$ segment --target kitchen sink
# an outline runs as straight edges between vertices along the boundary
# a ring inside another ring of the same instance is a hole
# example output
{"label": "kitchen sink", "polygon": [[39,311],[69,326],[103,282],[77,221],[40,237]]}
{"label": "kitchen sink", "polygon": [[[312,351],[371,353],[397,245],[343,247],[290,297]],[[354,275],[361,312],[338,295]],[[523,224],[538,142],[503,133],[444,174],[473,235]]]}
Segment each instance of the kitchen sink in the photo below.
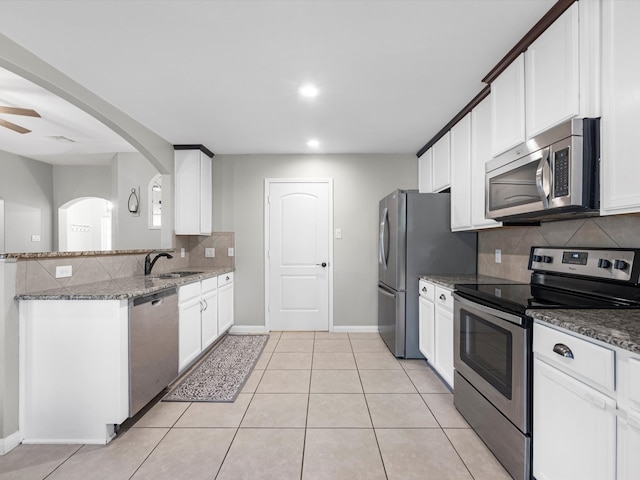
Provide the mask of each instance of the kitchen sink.
{"label": "kitchen sink", "polygon": [[171,272],[163,273],[155,275],[152,275],[152,278],[165,279],[180,278],[200,274],[204,272],[198,271],[179,271],[177,272]]}

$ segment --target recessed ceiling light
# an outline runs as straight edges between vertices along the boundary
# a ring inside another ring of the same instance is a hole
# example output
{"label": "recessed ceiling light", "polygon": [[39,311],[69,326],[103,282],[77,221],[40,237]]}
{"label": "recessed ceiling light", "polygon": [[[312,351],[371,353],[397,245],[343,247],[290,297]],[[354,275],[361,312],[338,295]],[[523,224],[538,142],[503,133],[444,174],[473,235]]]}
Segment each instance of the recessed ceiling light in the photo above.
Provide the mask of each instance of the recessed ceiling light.
{"label": "recessed ceiling light", "polygon": [[315,85],[311,84],[306,84],[301,86],[298,90],[299,94],[304,97],[309,98],[314,98],[319,95],[320,91],[319,90]]}
{"label": "recessed ceiling light", "polygon": [[319,147],[320,143],[317,139],[311,139],[307,141],[307,146],[312,147],[310,148],[315,148]]}

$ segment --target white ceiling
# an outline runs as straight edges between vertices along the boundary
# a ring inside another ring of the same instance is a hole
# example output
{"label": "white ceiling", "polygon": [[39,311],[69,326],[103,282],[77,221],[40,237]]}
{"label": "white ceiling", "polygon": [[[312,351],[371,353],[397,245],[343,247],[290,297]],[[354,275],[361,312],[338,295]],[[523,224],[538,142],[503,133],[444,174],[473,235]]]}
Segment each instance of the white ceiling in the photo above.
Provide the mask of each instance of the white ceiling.
{"label": "white ceiling", "polygon": [[[0,1],[0,31],[173,144],[202,143],[217,154],[270,153],[415,153],[484,87],[480,80],[548,10],[556,0],[356,0],[222,1],[208,0],[119,1],[115,0]],[[300,99],[296,90],[304,82],[314,82],[322,93],[312,101]],[[309,138],[318,138],[321,146],[313,150],[305,145]]]}

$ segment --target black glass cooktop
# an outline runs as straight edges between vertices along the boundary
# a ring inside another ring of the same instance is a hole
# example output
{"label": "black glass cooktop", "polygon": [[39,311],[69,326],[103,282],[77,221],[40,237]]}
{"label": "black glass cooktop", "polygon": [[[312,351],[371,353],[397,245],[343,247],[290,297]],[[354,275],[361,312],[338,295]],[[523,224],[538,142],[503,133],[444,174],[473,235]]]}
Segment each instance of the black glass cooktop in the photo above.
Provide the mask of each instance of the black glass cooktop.
{"label": "black glass cooktop", "polygon": [[526,309],[539,308],[561,308],[584,309],[607,308],[637,308],[637,304],[620,299],[599,297],[592,295],[578,294],[537,285],[525,284],[462,284],[455,287],[464,297],[478,300],[482,303],[495,306],[518,313],[524,313]]}

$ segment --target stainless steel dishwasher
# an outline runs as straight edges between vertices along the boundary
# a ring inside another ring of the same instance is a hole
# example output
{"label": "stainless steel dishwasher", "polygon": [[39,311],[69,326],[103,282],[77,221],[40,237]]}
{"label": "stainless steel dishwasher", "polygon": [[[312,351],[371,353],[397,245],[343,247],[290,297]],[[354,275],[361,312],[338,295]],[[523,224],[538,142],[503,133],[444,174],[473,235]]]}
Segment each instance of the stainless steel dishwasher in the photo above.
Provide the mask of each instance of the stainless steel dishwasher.
{"label": "stainless steel dishwasher", "polygon": [[129,417],[133,416],[178,376],[178,351],[179,347],[178,338],[178,305],[176,288],[174,287],[134,298],[129,301],[129,394],[130,404]]}

